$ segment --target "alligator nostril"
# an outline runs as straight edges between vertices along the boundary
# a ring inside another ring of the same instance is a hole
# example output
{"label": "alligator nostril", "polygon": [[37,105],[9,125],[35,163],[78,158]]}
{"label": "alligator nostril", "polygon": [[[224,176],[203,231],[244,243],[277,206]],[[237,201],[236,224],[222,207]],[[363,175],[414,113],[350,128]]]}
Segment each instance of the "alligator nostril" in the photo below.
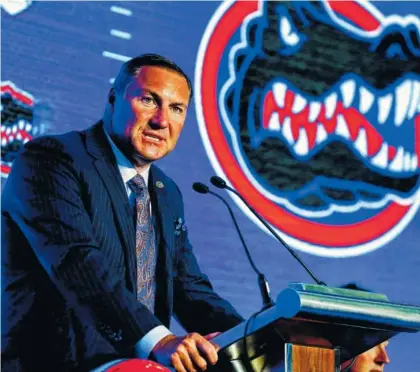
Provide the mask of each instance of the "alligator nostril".
{"label": "alligator nostril", "polygon": [[[418,30],[411,28],[389,30],[385,29],[383,33],[382,39],[376,49],[377,52],[380,53],[389,58],[404,59],[402,60],[411,59],[416,56],[415,50],[417,50],[417,56],[420,50],[420,44],[419,39]],[[411,47],[412,45],[414,49]]]}

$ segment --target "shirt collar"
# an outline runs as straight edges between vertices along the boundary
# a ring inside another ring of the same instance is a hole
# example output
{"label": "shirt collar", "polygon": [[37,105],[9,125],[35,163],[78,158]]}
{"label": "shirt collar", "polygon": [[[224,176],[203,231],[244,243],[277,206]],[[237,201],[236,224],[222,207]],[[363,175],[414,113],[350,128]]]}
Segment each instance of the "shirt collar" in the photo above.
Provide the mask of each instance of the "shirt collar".
{"label": "shirt collar", "polygon": [[[125,184],[135,176],[139,173],[137,171],[133,165],[121,151],[116,145],[109,135],[105,129],[106,136],[111,146],[111,148],[115,156],[120,173],[124,183]],[[140,174],[145,181],[146,185],[148,185],[149,174],[150,170],[150,164],[148,164]]]}

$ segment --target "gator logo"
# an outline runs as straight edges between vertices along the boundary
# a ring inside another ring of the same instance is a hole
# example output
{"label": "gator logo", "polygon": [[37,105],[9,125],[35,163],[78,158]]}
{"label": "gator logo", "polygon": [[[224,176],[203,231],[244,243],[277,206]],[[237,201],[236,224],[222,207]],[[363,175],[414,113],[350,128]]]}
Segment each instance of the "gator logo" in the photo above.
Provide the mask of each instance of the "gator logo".
{"label": "gator logo", "polygon": [[[293,1],[289,2],[231,1],[222,4],[211,19],[201,43],[196,68],[196,103],[200,132],[209,157],[217,174],[225,178],[294,248],[316,255],[334,257],[356,256],[378,249],[400,234],[416,213],[420,204],[419,180],[420,134],[420,23],[417,17],[383,16],[373,4],[363,1],[329,2]],[[253,218],[240,203],[242,210]]]}
{"label": "gator logo", "polygon": [[10,172],[12,165],[17,153],[23,145],[34,137],[34,136],[44,133],[45,123],[39,118],[41,112],[39,109],[36,116],[36,109],[42,107],[34,104],[34,97],[29,93],[17,88],[11,81],[1,82],[1,158],[2,162],[1,167],[1,177],[7,177]]}

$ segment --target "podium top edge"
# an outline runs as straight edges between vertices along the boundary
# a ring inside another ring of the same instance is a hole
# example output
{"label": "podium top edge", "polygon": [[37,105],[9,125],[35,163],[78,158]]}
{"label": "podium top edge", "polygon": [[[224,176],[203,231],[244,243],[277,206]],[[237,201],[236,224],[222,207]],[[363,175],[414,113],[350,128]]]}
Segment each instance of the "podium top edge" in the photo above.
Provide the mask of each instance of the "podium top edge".
{"label": "podium top edge", "polygon": [[301,283],[297,282],[293,282],[289,284],[289,288],[299,292],[306,292],[336,296],[354,298],[377,301],[385,302],[389,302],[387,295],[372,292],[343,288],[339,288],[326,286],[315,284]]}

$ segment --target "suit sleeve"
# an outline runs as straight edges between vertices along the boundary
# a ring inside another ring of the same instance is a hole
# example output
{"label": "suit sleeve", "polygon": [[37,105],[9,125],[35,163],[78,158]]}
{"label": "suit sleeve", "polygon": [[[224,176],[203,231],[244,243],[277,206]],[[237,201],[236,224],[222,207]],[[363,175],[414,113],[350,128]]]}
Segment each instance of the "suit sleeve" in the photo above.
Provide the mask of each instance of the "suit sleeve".
{"label": "suit sleeve", "polygon": [[[223,332],[245,321],[232,306],[230,303],[221,297],[214,291],[211,283],[208,277],[201,271],[188,238],[188,231],[180,233],[178,250],[177,269],[174,281],[174,311],[177,318],[183,326],[189,332],[197,332],[203,335],[215,332]],[[179,196],[176,196],[180,202],[179,208],[181,217],[184,221],[184,216],[182,196],[178,188]]]}
{"label": "suit sleeve", "polygon": [[42,266],[66,301],[68,307],[80,309],[96,323],[100,332],[116,332],[120,339],[115,345],[116,349],[125,354],[134,347],[135,343],[151,330],[161,324],[155,316],[144,306],[138,302],[133,294],[126,289],[124,283],[112,270],[93,237],[93,228],[90,218],[84,207],[82,195],[81,180],[71,157],[63,151],[57,141],[47,138],[27,144],[25,149],[15,162],[4,191],[9,196],[5,199],[3,208],[18,225]]}

